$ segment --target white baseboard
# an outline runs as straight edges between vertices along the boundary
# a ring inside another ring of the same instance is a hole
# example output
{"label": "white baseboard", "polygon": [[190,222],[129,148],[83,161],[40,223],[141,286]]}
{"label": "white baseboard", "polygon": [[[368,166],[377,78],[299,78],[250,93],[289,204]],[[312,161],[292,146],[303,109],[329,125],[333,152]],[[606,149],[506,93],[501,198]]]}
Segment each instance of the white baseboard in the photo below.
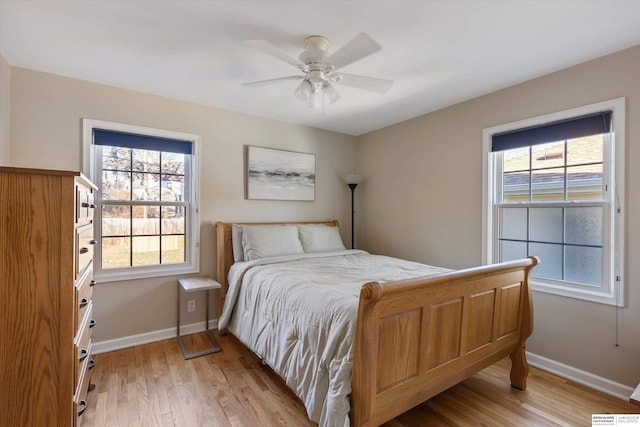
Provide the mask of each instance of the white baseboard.
{"label": "white baseboard", "polygon": [[567,379],[624,400],[628,400],[633,391],[633,388],[610,380],[576,368],[535,354],[528,352],[526,354],[528,363],[533,366]]}
{"label": "white baseboard", "polygon": [[[92,354],[98,354],[113,351],[153,342],[174,338],[176,337],[176,327],[172,327],[166,329],[114,339],[105,341],[95,342],[92,345]],[[205,331],[205,321],[200,322],[186,325],[181,325],[180,330],[182,336]],[[209,320],[209,329],[217,329],[217,319]]]}

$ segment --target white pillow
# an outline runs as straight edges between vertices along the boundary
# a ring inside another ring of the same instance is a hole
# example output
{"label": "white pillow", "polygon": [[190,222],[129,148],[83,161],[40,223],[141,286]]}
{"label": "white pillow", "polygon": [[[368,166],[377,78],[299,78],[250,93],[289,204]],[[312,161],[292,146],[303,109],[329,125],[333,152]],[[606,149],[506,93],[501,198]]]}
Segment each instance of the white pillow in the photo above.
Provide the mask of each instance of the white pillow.
{"label": "white pillow", "polygon": [[242,232],[243,226],[236,224],[232,224],[232,243],[234,262],[240,262],[244,261],[244,256],[242,238]]}
{"label": "white pillow", "polygon": [[260,225],[258,226],[242,226],[242,238],[244,254],[244,260],[249,261],[269,257],[298,254],[304,253],[303,249],[298,236],[298,228],[294,225]]}
{"label": "white pillow", "polygon": [[299,230],[300,238],[304,252],[309,253],[335,251],[346,250],[339,233],[339,228],[334,226],[329,226],[321,224],[304,224],[298,226]]}

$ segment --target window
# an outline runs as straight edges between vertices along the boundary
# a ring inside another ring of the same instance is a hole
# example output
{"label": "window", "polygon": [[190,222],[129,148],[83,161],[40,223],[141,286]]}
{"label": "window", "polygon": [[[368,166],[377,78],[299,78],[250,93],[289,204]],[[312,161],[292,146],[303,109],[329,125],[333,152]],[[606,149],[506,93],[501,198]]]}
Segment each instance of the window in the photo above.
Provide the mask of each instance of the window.
{"label": "window", "polygon": [[96,234],[99,238],[95,256],[95,275],[105,281],[198,272],[198,224],[196,164],[198,144],[198,137],[193,135],[92,120],[84,120],[85,153],[89,152],[91,176],[99,189],[96,200]]}
{"label": "window", "polygon": [[484,130],[485,173],[483,222],[484,258],[487,263],[500,262],[536,255],[543,261],[532,272],[532,282],[534,290],[616,305],[623,305],[622,278],[623,241],[624,149],[624,98]]}

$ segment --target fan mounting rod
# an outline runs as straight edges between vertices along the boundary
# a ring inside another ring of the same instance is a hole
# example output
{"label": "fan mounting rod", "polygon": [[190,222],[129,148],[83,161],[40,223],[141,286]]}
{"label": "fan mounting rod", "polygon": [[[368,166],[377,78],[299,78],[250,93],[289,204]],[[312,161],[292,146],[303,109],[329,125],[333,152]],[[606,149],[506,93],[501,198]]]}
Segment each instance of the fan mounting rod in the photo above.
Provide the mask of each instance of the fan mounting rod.
{"label": "fan mounting rod", "polygon": [[299,60],[303,63],[310,69],[323,69],[327,59],[327,53],[330,45],[328,39],[321,36],[310,36],[304,40],[305,49],[299,56]]}
{"label": "fan mounting rod", "polygon": [[309,50],[314,49],[320,50],[326,52],[328,51],[330,44],[327,38],[320,36],[315,35],[305,38],[304,43],[305,49]]}

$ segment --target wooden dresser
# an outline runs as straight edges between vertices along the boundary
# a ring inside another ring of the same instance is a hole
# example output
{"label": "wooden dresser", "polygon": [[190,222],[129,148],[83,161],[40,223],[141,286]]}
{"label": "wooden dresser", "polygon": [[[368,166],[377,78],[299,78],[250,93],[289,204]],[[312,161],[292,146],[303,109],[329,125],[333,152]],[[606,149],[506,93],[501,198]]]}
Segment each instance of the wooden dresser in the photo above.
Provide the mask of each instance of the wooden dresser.
{"label": "wooden dresser", "polygon": [[93,219],[95,186],[80,173],[72,172],[0,167],[0,427],[33,426],[80,426],[81,414],[86,407],[86,395],[90,387],[90,370],[94,363],[91,359],[92,298],[93,274]]}

